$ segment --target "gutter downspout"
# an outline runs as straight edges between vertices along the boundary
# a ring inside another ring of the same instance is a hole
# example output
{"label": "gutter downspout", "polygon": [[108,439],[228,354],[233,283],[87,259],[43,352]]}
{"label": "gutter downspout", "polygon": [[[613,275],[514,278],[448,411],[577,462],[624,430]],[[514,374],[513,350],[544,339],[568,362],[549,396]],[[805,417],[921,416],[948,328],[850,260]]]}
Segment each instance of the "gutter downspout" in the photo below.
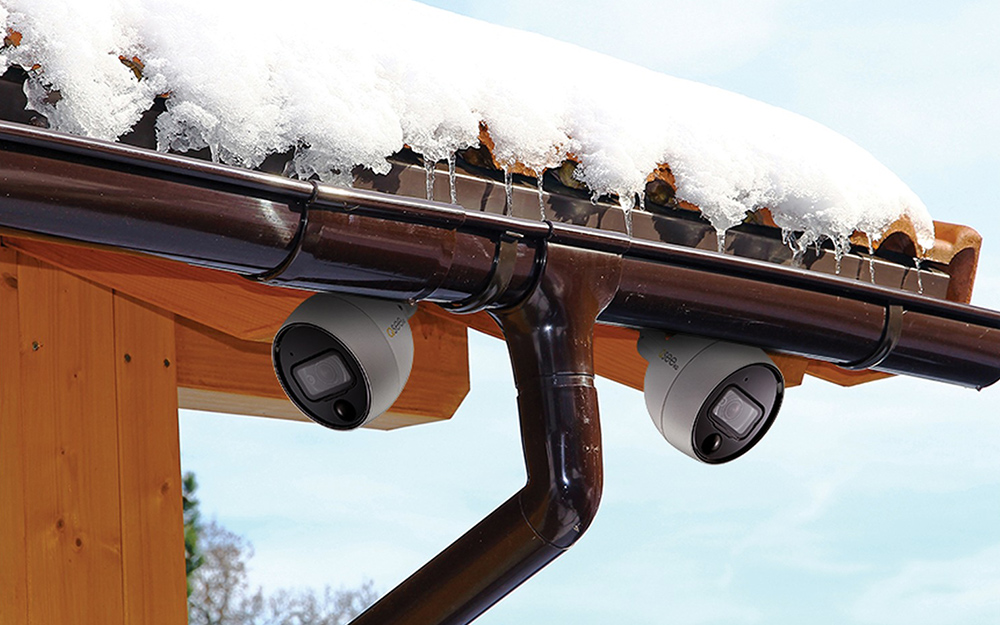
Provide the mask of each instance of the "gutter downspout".
{"label": "gutter downspout", "polygon": [[535,289],[524,303],[495,315],[504,330],[516,382],[527,483],[520,491],[357,618],[351,625],[396,624],[400,625],[467,624],[573,545],[590,525],[598,509],[603,483],[601,440],[593,360],[593,329],[597,318],[617,290],[622,260],[616,255],[549,244],[546,265]]}

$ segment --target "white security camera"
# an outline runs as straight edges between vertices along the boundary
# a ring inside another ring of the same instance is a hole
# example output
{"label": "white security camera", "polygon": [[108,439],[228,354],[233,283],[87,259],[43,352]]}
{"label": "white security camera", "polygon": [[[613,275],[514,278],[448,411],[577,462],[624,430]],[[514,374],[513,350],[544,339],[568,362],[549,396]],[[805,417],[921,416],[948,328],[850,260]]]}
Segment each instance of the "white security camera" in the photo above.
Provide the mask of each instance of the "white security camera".
{"label": "white security camera", "polygon": [[771,425],[780,407],[784,390],[783,375],[762,349],[688,335],[668,335],[658,330],[642,330],[637,350],[649,363],[645,377],[644,391],[647,408],[654,423],[666,440],[680,451],[702,462],[717,464],[732,460],[746,452],[760,440]]}
{"label": "white security camera", "polygon": [[305,415],[324,426],[341,430],[358,428],[388,410],[402,391],[411,370],[414,347],[408,320],[417,308],[404,302],[322,293],[311,297],[296,308],[276,334],[271,348],[275,372],[286,394]]}

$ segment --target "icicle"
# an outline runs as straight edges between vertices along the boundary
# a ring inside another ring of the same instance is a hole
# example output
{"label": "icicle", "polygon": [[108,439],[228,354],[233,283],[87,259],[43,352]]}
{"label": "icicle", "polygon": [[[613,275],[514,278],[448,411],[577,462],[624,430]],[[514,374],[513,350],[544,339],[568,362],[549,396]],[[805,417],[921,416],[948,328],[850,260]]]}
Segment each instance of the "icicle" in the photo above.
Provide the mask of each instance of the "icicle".
{"label": "icicle", "polygon": [[504,169],[504,181],[506,197],[505,212],[506,216],[512,214],[513,202],[513,186],[512,173],[506,166]]}
{"label": "icicle", "polygon": [[870,280],[872,284],[875,284],[875,277],[874,254],[874,246],[873,241],[871,235],[866,233],[869,257],[869,262]]}
{"label": "icicle", "polygon": [[457,177],[456,170],[456,158],[454,152],[448,156],[449,189],[450,195],[450,200],[452,204],[458,204],[457,200],[456,181]]}
{"label": "icicle", "polygon": [[623,216],[625,220],[626,232],[627,236],[632,237],[632,213],[636,205],[636,193],[619,192],[619,204],[623,212]]}
{"label": "icicle", "polygon": [[434,188],[435,166],[437,164],[426,157],[424,159],[424,165],[426,177],[426,196],[427,200],[434,200],[433,192]]}
{"label": "icicle", "polygon": [[792,254],[791,263],[793,267],[800,267],[802,264],[802,259],[807,245],[802,245],[806,238],[805,232],[800,235],[796,235],[794,231],[783,229],[782,234],[782,241],[788,247]]}
{"label": "icicle", "polygon": [[850,242],[849,238],[843,236],[839,236],[835,239],[832,239],[835,257],[835,270],[837,275],[840,275],[842,267],[842,261],[845,255],[850,252]]}
{"label": "icicle", "polygon": [[[633,234],[632,221],[632,212],[631,210],[626,213],[626,229],[627,235],[631,238]],[[637,194],[639,211],[645,211],[645,190]]]}
{"label": "icicle", "polygon": [[801,268],[803,265],[803,261],[805,253],[809,245],[803,243],[806,237],[805,233],[804,233],[792,241],[791,249],[793,254],[792,259],[792,266]]}
{"label": "icicle", "polygon": [[540,213],[540,217],[543,222],[546,218],[544,200],[543,177],[543,173],[539,173],[537,176],[537,188],[539,207]]}
{"label": "icicle", "polygon": [[914,261],[916,272],[918,288],[918,293],[922,295],[923,293],[923,286],[922,282],[921,269],[922,259],[914,257]]}
{"label": "icicle", "polygon": [[781,235],[782,243],[788,247],[794,252],[794,241],[795,239],[794,232],[786,228],[782,228]]}
{"label": "icicle", "polygon": [[720,228],[716,228],[717,242],[717,251],[721,254],[725,254],[726,230]]}

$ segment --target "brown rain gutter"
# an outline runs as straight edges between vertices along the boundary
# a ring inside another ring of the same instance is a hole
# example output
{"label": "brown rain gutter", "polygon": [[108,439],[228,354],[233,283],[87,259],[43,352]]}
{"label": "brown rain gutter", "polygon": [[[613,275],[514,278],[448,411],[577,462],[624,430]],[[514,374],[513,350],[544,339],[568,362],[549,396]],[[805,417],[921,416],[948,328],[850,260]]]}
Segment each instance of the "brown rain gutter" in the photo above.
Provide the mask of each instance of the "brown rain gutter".
{"label": "brown rain gutter", "polygon": [[[457,206],[373,192],[325,186],[143,150],[0,122],[0,193],[4,193],[0,226],[150,253],[251,276],[283,269],[271,282],[294,287],[448,303],[475,296],[490,284],[498,240],[508,232],[519,237],[509,284],[495,304],[502,306],[521,300],[531,289],[542,248],[555,243],[622,257],[622,282],[598,321],[715,337],[838,363],[865,362],[893,337],[895,346],[874,369],[976,387],[988,386],[1000,378],[1000,313],[781,265],[656,242],[630,239],[621,233],[465,210]],[[296,236],[307,202],[309,219],[301,238]]]}
{"label": "brown rain gutter", "polygon": [[491,306],[505,333],[514,368],[528,481],[526,487],[356,620],[360,623],[467,623],[569,547],[589,525],[598,507],[602,482],[599,425],[593,379],[593,326],[596,321],[716,337],[821,359],[980,387],[1000,379],[1000,313],[762,262],[627,237],[618,233],[472,211],[456,206],[372,192],[334,188],[0,122],[0,227],[146,252],[295,287],[452,304],[472,301]]}

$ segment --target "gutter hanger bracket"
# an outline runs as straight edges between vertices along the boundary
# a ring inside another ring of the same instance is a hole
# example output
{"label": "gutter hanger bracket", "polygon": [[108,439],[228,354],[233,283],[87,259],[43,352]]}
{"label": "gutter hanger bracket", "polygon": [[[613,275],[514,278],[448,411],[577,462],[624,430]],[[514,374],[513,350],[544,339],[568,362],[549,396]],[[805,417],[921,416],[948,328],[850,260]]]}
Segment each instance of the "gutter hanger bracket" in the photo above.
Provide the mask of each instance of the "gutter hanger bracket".
{"label": "gutter hanger bracket", "polygon": [[899,341],[902,332],[903,320],[905,309],[899,305],[888,305],[886,309],[886,318],[882,334],[878,343],[870,355],[858,360],[848,362],[838,363],[841,368],[852,370],[862,370],[869,369],[878,365],[888,357]]}
{"label": "gutter hanger bracket", "polygon": [[461,300],[441,305],[445,309],[457,314],[471,314],[487,309],[498,301],[506,293],[514,274],[518,245],[524,235],[506,230],[499,236],[487,284],[481,291]]}
{"label": "gutter hanger bracket", "polygon": [[319,194],[320,186],[317,181],[311,180],[312,191],[307,199],[292,204],[299,208],[300,218],[290,251],[283,261],[273,268],[259,273],[247,276],[249,279],[260,282],[269,282],[284,273],[296,260],[302,249],[308,224],[310,207],[315,203]]}

